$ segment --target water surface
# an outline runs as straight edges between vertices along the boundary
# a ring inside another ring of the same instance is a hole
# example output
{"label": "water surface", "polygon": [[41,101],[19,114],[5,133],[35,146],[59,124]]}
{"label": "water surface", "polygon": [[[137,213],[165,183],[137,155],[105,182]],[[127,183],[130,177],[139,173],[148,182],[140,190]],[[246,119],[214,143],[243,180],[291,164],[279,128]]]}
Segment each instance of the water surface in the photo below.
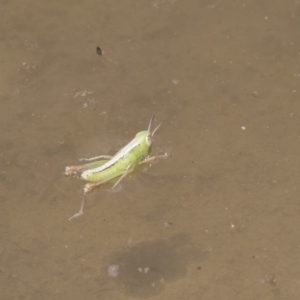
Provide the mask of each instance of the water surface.
{"label": "water surface", "polygon": [[[2,3],[1,64],[0,156],[1,168],[0,179],[1,299],[117,299],[208,299],[299,299],[300,291],[299,266],[300,229],[299,172],[300,125],[299,96],[300,72],[299,1],[192,1],[168,0],[128,1],[28,1]],[[155,136],[152,154],[170,153],[173,157],[158,162],[140,174],[126,179],[116,191],[97,190],[88,196],[84,215],[69,222],[68,218],[78,210],[82,195],[83,182],[72,178],[64,178],[64,167],[77,163],[79,158],[113,153],[133,138],[137,132],[146,129],[153,111],[157,113],[155,123],[165,120]],[[97,54],[96,47],[101,47],[103,56]]]}

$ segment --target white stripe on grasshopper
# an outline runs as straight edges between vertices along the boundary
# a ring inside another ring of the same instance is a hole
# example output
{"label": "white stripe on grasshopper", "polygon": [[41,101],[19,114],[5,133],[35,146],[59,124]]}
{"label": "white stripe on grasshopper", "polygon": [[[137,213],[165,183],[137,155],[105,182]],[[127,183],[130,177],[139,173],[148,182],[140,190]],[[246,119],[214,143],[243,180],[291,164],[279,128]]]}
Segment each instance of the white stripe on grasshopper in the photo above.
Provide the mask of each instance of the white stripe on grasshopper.
{"label": "white stripe on grasshopper", "polygon": [[86,179],[92,174],[100,172],[114,165],[116,162],[127,154],[138,145],[139,145],[139,141],[137,141],[134,139],[128,144],[118,153],[110,160],[103,165],[99,167],[92,169],[84,171],[81,176],[82,178]]}

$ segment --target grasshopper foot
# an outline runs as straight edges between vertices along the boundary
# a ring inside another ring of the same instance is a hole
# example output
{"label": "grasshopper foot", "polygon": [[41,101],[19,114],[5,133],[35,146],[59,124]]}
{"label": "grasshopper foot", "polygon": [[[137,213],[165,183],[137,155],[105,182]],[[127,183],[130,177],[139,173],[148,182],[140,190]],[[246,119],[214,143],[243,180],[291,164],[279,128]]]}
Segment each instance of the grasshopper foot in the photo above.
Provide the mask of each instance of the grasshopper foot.
{"label": "grasshopper foot", "polygon": [[70,221],[74,218],[78,217],[84,213],[81,211],[79,211],[79,212],[75,214],[68,219],[68,221]]}

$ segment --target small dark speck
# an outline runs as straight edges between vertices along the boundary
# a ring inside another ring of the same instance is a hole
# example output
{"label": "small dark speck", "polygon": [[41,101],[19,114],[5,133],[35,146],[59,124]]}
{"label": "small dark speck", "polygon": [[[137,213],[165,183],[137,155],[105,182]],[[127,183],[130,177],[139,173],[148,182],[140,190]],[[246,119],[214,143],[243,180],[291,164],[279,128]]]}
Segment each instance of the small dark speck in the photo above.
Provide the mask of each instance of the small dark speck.
{"label": "small dark speck", "polygon": [[97,46],[96,51],[98,55],[102,55],[102,51],[100,47],[98,47]]}
{"label": "small dark speck", "polygon": [[203,267],[199,266],[198,265],[197,270],[201,270],[202,268]]}

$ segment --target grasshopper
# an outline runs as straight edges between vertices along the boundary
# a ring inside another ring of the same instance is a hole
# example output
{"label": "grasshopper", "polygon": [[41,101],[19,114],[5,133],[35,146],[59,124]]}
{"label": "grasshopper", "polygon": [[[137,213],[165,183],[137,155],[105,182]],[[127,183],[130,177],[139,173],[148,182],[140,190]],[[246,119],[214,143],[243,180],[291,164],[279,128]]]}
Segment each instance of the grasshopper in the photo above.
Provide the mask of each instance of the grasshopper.
{"label": "grasshopper", "polygon": [[113,189],[129,174],[133,171],[135,167],[141,164],[151,162],[158,158],[168,157],[167,153],[161,155],[149,157],[152,144],[152,138],[157,130],[161,125],[161,123],[151,132],[151,125],[154,118],[154,113],[152,116],[147,130],[143,131],[137,133],[133,140],[116,153],[114,156],[102,155],[90,158],[79,160],[92,161],[98,159],[99,160],[81,165],[71,166],[67,166],[65,169],[66,176],[77,175],[83,180],[89,182],[85,184],[83,191],[83,197],[79,211],[68,219],[70,220],[83,214],[86,196],[86,194],[90,192],[97,187],[115,180],[117,180],[110,189]]}

